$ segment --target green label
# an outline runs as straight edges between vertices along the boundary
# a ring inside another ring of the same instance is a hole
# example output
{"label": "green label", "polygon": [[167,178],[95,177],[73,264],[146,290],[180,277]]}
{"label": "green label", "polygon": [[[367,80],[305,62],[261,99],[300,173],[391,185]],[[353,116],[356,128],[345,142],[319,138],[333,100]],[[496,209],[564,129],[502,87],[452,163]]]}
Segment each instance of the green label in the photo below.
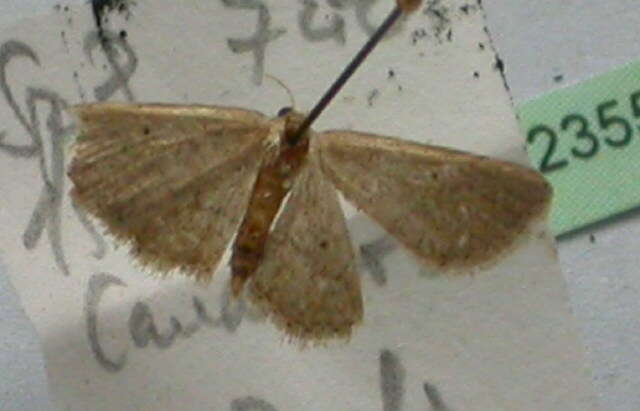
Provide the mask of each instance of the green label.
{"label": "green label", "polygon": [[521,125],[525,132],[529,156],[536,167],[541,171],[554,187],[554,200],[552,212],[552,229],[557,236],[609,217],[640,205],[640,60],[619,69],[566,88],[558,90],[527,102],[518,107]]}

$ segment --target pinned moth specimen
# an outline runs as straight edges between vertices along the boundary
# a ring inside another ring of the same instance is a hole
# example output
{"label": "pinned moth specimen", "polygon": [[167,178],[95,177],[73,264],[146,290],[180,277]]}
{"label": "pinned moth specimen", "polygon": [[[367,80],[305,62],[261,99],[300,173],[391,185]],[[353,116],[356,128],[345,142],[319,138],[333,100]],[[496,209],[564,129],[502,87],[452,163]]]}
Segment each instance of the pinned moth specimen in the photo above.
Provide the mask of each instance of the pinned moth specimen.
{"label": "pinned moth specimen", "polygon": [[[103,222],[114,237],[131,245],[132,253],[142,264],[163,273],[178,270],[203,281],[211,278],[234,235],[231,263],[233,295],[245,292],[288,335],[306,342],[348,336],[363,317],[363,305],[354,252],[337,192],[373,219],[431,269],[442,271],[463,271],[498,259],[535,221],[546,214],[552,193],[549,186],[538,172],[515,164],[448,149],[346,130],[317,133],[308,127],[364,57],[360,55],[308,116],[285,108],[272,120],[255,111],[228,107],[186,105],[95,103],[72,107],[79,121],[79,133],[69,175],[74,184],[72,200]],[[368,44],[370,48],[401,13],[417,8],[419,1],[401,1]]]}

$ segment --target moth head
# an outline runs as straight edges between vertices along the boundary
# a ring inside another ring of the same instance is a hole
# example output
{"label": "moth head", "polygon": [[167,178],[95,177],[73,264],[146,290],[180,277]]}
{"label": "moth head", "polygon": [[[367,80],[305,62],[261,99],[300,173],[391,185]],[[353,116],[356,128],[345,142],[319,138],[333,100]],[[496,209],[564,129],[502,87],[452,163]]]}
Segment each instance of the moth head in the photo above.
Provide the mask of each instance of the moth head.
{"label": "moth head", "polygon": [[285,124],[284,131],[283,140],[290,144],[296,145],[308,140],[308,136],[309,132],[305,132],[301,138],[297,141],[293,141],[293,137],[298,130],[300,126],[303,122],[306,116],[305,114],[295,111],[294,111],[292,107],[285,107],[280,109],[278,113],[278,118],[283,119]]}

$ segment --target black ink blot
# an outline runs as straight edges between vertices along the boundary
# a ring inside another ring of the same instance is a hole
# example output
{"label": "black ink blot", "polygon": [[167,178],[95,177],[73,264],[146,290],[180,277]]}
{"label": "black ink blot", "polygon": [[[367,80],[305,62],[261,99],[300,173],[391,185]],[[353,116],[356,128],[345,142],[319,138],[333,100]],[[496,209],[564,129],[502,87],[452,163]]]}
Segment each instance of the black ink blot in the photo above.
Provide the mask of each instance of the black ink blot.
{"label": "black ink blot", "polygon": [[115,10],[119,13],[129,13],[129,8],[132,3],[130,0],[92,0],[91,2],[95,25],[99,33],[102,33],[106,19],[106,14],[111,12]]}
{"label": "black ink blot", "polygon": [[503,60],[497,55],[496,55],[494,64],[494,68],[504,74],[505,68],[505,66]]}
{"label": "black ink blot", "polygon": [[440,44],[442,40],[443,33],[449,41],[449,33],[451,22],[449,15],[449,9],[443,4],[443,0],[428,0],[424,13],[429,19],[431,23],[433,34]]}

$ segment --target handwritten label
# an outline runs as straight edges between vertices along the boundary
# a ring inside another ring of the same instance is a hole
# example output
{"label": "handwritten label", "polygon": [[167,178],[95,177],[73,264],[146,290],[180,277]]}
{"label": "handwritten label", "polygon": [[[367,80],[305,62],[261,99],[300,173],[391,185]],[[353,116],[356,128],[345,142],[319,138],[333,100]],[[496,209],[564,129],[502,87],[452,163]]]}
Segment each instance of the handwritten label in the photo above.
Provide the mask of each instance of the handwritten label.
{"label": "handwritten label", "polygon": [[[175,317],[171,317],[166,331],[161,331],[148,304],[140,301],[135,303],[128,320],[130,341],[139,349],[144,349],[152,345],[160,349],[169,349],[175,343],[177,338],[190,338],[203,327],[213,328],[221,327],[232,333],[237,329],[244,310],[242,309],[233,313],[229,311],[230,300],[228,293],[224,298],[220,317],[214,319],[210,316],[204,303],[197,297],[193,296],[194,320],[184,325]],[[106,273],[99,273],[91,277],[86,295],[85,304],[89,340],[94,357],[106,371],[117,373],[123,370],[127,362],[128,350],[111,357],[103,349],[98,335],[100,303],[103,293],[111,287],[126,287],[125,283],[116,276]],[[379,355],[380,388],[382,400],[382,410],[387,411],[396,411],[404,409],[403,402],[406,387],[405,372],[400,358],[392,350],[382,349]],[[278,410],[266,400],[254,396],[249,396],[231,401],[231,409],[259,409]],[[448,410],[436,387],[424,381],[423,385],[426,398],[426,405],[430,405],[434,411],[444,411]]]}
{"label": "handwritten label", "polygon": [[[226,7],[234,9],[254,10],[258,13],[256,31],[252,36],[244,38],[227,38],[227,45],[235,53],[241,54],[251,52],[254,58],[254,71],[253,80],[256,85],[261,85],[264,75],[265,57],[267,45],[271,42],[275,41],[288,31],[282,27],[272,28],[270,10],[262,0],[249,1],[241,0],[221,0]],[[298,27],[304,39],[311,42],[324,41],[334,39],[339,44],[344,44],[346,40],[345,18],[333,11],[329,24],[323,26],[317,25],[316,19],[319,5],[315,0],[306,0],[301,3],[302,8],[298,15]],[[370,36],[378,26],[370,20],[370,12],[377,0],[333,0],[328,2],[330,9],[342,12],[349,9],[354,9],[358,26]],[[400,21],[399,25],[388,34],[389,38],[402,29],[403,21]]]}

